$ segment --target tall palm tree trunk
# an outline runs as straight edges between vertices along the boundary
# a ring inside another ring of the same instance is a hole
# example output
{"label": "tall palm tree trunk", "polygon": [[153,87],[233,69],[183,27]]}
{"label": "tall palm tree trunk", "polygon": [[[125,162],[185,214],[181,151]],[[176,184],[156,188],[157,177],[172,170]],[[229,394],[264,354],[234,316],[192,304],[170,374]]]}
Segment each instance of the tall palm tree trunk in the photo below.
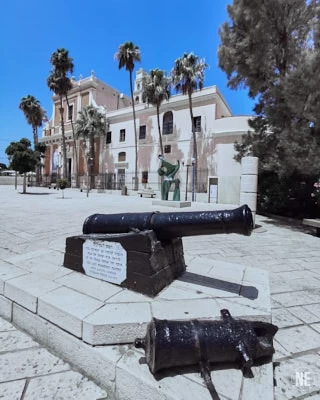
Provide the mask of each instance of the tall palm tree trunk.
{"label": "tall palm tree trunk", "polygon": [[[33,133],[34,149],[38,143],[38,129],[36,125],[34,125],[32,127]],[[39,185],[40,179],[40,172],[41,166],[38,165],[36,168],[36,185]]]}
{"label": "tall palm tree trunk", "polygon": [[38,137],[37,126],[33,125],[32,128],[33,132],[33,136],[34,146],[38,143]]}
{"label": "tall palm tree trunk", "polygon": [[63,164],[63,172],[62,176],[65,180],[66,179],[68,178],[67,167],[67,161],[66,146],[65,133],[64,124],[64,120],[63,111],[64,113],[63,104],[63,100],[61,95],[60,97],[60,120],[61,126],[62,140],[62,144]]}
{"label": "tall palm tree trunk", "polygon": [[[78,158],[76,141],[74,127],[73,121],[73,117],[71,114],[71,125],[72,129],[73,145],[73,157],[75,165],[76,181],[76,186],[78,189],[80,185],[79,178],[79,167]],[[66,96],[66,100],[68,108],[69,110],[69,99],[67,94]]]}
{"label": "tall palm tree trunk", "polygon": [[93,183],[94,165],[94,136],[91,132],[89,139],[89,171],[90,177],[89,175],[90,185],[90,189],[93,189]]}
{"label": "tall palm tree trunk", "polygon": [[24,173],[23,176],[23,194],[26,194],[26,187],[27,173]]}
{"label": "tall palm tree trunk", "polygon": [[137,191],[138,189],[138,156],[137,139],[136,122],[135,109],[133,93],[132,75],[132,71],[130,69],[130,84],[131,96],[133,112],[134,129],[135,145],[135,175],[134,179],[135,181],[134,186],[134,190]]}
{"label": "tall palm tree trunk", "polygon": [[159,117],[160,112],[160,108],[158,104],[157,105],[157,121],[158,125],[159,139],[160,149],[162,156],[163,154],[163,147],[161,131],[160,124],[160,115]]}
{"label": "tall palm tree trunk", "polygon": [[195,127],[193,113],[192,104],[191,93],[188,93],[189,107],[191,122],[192,129],[193,145],[193,156],[194,160],[193,173],[193,183],[192,200],[195,201],[195,194],[197,186],[197,168],[198,164],[197,149],[197,145]]}

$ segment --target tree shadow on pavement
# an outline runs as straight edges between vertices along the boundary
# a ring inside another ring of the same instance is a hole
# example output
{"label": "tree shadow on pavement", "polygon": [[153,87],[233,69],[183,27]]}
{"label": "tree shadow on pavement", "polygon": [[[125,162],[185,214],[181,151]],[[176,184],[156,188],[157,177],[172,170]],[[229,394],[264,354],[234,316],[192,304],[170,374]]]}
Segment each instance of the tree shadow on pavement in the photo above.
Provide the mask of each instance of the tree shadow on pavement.
{"label": "tree shadow on pavement", "polygon": [[288,229],[292,231],[304,233],[309,234],[316,236],[313,228],[303,225],[302,220],[278,216],[261,216],[266,218],[262,220],[260,218],[259,223],[259,224],[263,225],[266,227],[267,225],[271,225]]}
{"label": "tree shadow on pavement", "polygon": [[51,195],[55,193],[49,193],[33,192],[27,192],[25,193],[19,192],[19,194],[28,195]]}

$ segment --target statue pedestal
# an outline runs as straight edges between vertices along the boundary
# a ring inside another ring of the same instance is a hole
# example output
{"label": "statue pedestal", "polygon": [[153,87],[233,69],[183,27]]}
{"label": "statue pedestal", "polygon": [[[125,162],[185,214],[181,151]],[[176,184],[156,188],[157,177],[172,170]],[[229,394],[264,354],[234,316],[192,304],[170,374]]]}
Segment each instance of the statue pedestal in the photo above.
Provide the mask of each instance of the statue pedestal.
{"label": "statue pedestal", "polygon": [[161,200],[153,200],[151,205],[158,206],[171,207],[180,208],[191,207],[191,202],[187,201],[179,201]]}

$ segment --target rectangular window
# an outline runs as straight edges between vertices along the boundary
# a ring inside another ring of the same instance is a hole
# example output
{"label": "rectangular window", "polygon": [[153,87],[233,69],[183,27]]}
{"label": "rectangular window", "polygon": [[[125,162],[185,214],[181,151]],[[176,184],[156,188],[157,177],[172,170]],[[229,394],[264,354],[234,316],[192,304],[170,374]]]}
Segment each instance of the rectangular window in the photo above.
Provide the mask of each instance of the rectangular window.
{"label": "rectangular window", "polygon": [[195,132],[201,132],[201,116],[198,116],[194,117],[194,120]]}
{"label": "rectangular window", "polygon": [[142,125],[141,127],[140,125],[139,132],[139,139],[145,139],[146,137],[146,125]]}
{"label": "rectangular window", "polygon": [[171,145],[165,145],[164,148],[164,153],[171,153]]}
{"label": "rectangular window", "polygon": [[118,155],[118,161],[121,162],[125,162],[126,160],[126,152],[120,152]]}
{"label": "rectangular window", "polygon": [[106,138],[106,144],[110,144],[111,142],[112,137],[112,133],[110,130],[108,133],[107,131]]}
{"label": "rectangular window", "polygon": [[125,129],[121,129],[120,132],[120,136],[119,140],[120,142],[124,142],[125,140],[125,133],[126,135]]}
{"label": "rectangular window", "polygon": [[142,180],[141,182],[146,184],[147,182],[148,184],[148,171],[143,171],[142,174]]}
{"label": "rectangular window", "polygon": [[73,120],[73,115],[74,105],[72,104],[68,106],[68,110],[67,119],[70,120],[68,121]]}

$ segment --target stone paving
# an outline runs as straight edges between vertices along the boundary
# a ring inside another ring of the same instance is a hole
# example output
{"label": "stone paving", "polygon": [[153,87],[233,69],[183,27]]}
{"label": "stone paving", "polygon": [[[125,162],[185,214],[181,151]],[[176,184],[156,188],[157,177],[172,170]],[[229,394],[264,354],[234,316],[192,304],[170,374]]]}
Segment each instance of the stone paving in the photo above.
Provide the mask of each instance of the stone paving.
{"label": "stone paving", "polygon": [[[270,273],[273,315],[273,322],[280,328],[275,341],[276,353],[274,359],[275,383],[275,394],[277,399],[320,399],[320,256],[319,239],[307,229],[293,223],[289,225],[278,220],[257,216],[257,227],[249,238],[236,235],[218,235],[202,238],[185,238],[184,242],[186,262],[195,265],[207,258],[263,269]],[[0,190],[0,197],[2,208],[0,219],[1,228],[0,237],[0,262],[12,265],[12,273],[15,274],[14,268],[25,267],[35,273],[40,270],[45,274],[45,266],[51,264],[50,275],[59,278],[63,272],[56,265],[54,258],[58,252],[63,253],[65,238],[80,233],[83,221],[90,214],[98,212],[151,211],[151,200],[132,196],[127,197],[104,194],[90,193],[89,198],[77,191],[66,190],[65,199],[60,199],[60,192],[36,188],[28,189],[33,194],[19,195],[13,188],[2,186]],[[0,327],[0,338],[1,348],[9,346],[7,351],[0,351],[0,371],[2,379],[0,386],[0,398],[8,399],[33,398],[61,398],[98,399],[104,396],[103,391],[76,372],[72,371],[69,365],[59,360],[11,325],[5,322]],[[17,361],[9,363],[18,371],[17,376],[3,374],[3,367],[10,358]],[[42,387],[65,390],[66,395],[54,397],[43,391]],[[208,210],[209,204],[197,203],[192,205],[192,210]],[[264,394],[255,393],[253,388],[251,398],[265,398]],[[19,361],[29,371],[20,373]],[[71,387],[83,389],[76,393],[68,392]],[[17,350],[10,350],[10,343],[17,343]],[[13,387],[17,394],[7,397]],[[34,365],[39,373],[35,376]],[[1,268],[0,270],[0,294],[1,290]],[[6,271],[6,280],[11,278]],[[44,366],[39,364],[44,359]],[[33,307],[31,298],[29,306]],[[248,386],[247,380],[242,383]]]}
{"label": "stone paving", "polygon": [[46,349],[41,346],[28,335],[18,330],[10,323],[0,317],[0,399],[7,400],[69,399],[80,400],[102,400],[107,398],[107,393],[85,377],[71,369],[70,365],[53,355]]}

